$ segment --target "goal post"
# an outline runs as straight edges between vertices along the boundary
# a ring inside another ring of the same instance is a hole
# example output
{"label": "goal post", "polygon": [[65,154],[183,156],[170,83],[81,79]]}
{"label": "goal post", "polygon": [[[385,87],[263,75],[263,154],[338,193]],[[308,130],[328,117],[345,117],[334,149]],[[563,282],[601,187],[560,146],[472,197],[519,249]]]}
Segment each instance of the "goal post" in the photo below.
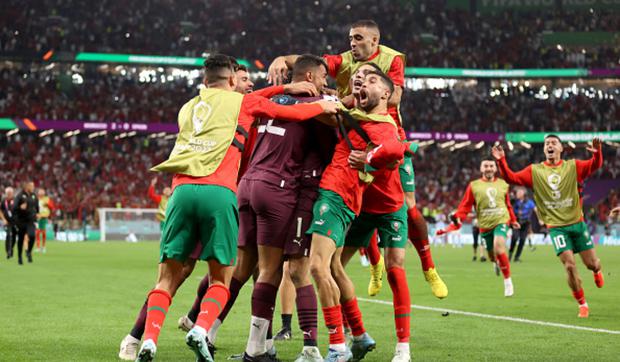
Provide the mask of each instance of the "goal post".
{"label": "goal post", "polygon": [[135,242],[145,240],[160,240],[160,222],[156,219],[157,209],[137,208],[98,208],[100,236],[100,241],[117,240],[123,240]]}

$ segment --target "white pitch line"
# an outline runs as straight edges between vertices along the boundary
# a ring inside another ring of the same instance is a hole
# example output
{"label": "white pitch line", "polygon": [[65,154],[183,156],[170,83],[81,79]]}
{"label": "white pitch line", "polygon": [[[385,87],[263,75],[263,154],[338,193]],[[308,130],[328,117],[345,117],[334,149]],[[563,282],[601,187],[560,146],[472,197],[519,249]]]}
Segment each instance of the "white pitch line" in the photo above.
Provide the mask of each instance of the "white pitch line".
{"label": "white pitch line", "polygon": [[[620,331],[586,327],[550,322],[540,321],[514,317],[493,315],[471,312],[448,309],[431,307],[413,304],[410,306],[414,309],[441,312],[448,312],[452,314],[463,315],[488,319],[505,320],[515,322],[561,328],[578,330],[601,333],[620,335]],[[363,298],[356,298],[360,301],[391,306],[393,303],[388,301]]]}

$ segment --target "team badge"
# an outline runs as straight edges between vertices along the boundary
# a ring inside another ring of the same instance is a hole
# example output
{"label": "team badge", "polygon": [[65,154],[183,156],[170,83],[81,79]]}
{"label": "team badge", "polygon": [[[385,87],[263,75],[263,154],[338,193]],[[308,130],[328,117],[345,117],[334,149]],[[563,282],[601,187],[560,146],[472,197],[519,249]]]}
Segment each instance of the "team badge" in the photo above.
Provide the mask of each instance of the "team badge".
{"label": "team badge", "polygon": [[560,175],[556,173],[551,173],[547,178],[547,182],[550,188],[552,189],[551,196],[554,200],[559,200],[562,196],[560,190],[559,192],[559,188],[561,181],[561,177]]}

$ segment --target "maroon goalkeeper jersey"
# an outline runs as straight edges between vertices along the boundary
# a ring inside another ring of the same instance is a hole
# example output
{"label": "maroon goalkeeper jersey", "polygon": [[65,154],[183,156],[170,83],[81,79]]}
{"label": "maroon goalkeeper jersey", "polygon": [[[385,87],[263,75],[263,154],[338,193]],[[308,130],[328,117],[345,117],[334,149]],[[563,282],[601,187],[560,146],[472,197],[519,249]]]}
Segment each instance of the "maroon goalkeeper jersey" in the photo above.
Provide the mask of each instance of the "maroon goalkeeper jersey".
{"label": "maroon goalkeeper jersey", "polygon": [[[242,178],[248,180],[260,180],[286,189],[297,190],[304,168],[304,164],[307,154],[311,151],[316,150],[318,140],[316,135],[317,121],[311,120],[304,122],[291,122],[284,119],[263,119],[259,120],[257,137],[254,150],[247,171]],[[282,105],[310,102],[322,99],[318,97],[294,97],[286,96],[276,96],[271,100]]]}

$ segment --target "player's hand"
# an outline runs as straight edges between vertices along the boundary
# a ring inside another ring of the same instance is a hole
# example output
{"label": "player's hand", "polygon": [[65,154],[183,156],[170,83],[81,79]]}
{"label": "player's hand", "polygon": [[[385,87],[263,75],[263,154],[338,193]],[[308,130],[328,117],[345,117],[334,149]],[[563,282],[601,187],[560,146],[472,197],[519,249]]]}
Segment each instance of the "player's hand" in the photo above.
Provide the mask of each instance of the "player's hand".
{"label": "player's hand", "polygon": [[322,94],[324,94],[336,97],[338,96],[338,94],[337,90],[331,88],[325,87],[322,90]]}
{"label": "player's hand", "polygon": [[268,69],[267,80],[270,83],[274,85],[278,85],[282,84],[287,77],[288,69],[285,58],[282,56],[278,56],[280,57],[275,58],[271,64]]}
{"label": "player's hand", "polygon": [[343,105],[348,108],[353,108],[355,105],[355,99],[353,95],[351,94],[344,97],[340,100]]}
{"label": "player's hand", "polygon": [[20,209],[22,210],[26,210],[27,208],[27,203],[23,202],[25,203],[20,204]]}
{"label": "player's hand", "polygon": [[518,222],[515,222],[511,223],[511,226],[512,228],[517,230],[521,228],[521,226]]}
{"label": "player's hand", "polygon": [[284,85],[284,93],[294,95],[310,95],[311,97],[315,97],[319,95],[319,93],[316,87],[313,83],[306,81],[301,82],[292,83]]}
{"label": "player's hand", "polygon": [[313,103],[319,104],[322,108],[323,110],[323,114],[335,114],[338,112],[339,106],[339,102],[335,102],[330,100],[320,100],[316,102]]}
{"label": "player's hand", "polygon": [[494,146],[493,146],[491,151],[492,155],[495,159],[499,161],[501,159],[505,157],[505,153],[503,147],[500,145],[496,145]]}
{"label": "player's hand", "polygon": [[356,150],[352,150],[349,155],[348,160],[350,167],[354,169],[360,170],[364,170],[365,163],[367,155],[367,152],[363,151]]}
{"label": "player's hand", "polygon": [[595,137],[592,141],[592,146],[590,146],[586,148],[589,152],[593,153],[597,153],[601,149],[602,143],[601,139],[599,137]]}
{"label": "player's hand", "polygon": [[157,182],[157,177],[153,177],[155,178],[152,178],[150,184],[151,186],[155,186]]}

